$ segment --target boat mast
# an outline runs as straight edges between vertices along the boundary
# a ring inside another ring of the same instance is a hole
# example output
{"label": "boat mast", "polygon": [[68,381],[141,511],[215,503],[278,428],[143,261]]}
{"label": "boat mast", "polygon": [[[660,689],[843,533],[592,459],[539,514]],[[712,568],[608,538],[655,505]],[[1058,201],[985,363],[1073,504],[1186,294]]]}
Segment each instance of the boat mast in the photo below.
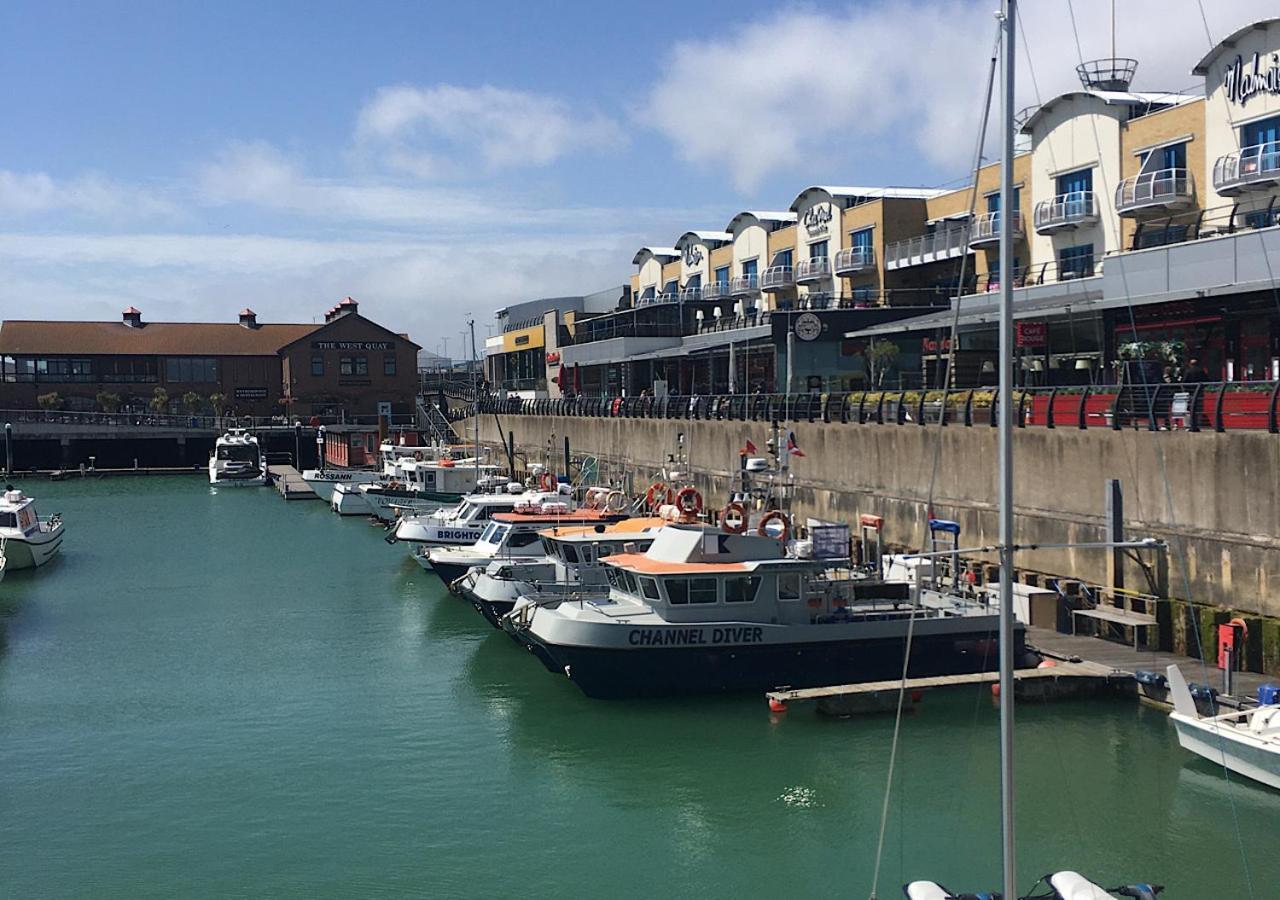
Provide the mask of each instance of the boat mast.
{"label": "boat mast", "polygon": [[1002,103],[1001,132],[1002,136],[999,241],[999,373],[998,412],[1000,588],[999,627],[1000,742],[1003,893],[1006,898],[1018,897],[1016,874],[1013,737],[1014,733],[1013,635],[1014,617],[1012,592],[1014,531],[1012,436],[1013,342],[1012,300],[1013,272],[1012,219],[1019,213],[1014,204],[1013,174],[1014,136],[1013,118],[1014,108],[1016,0],[1003,0],[1001,72]]}
{"label": "boat mast", "polygon": [[478,413],[479,391],[477,380],[476,364],[477,358],[475,338],[475,327],[474,318],[469,316],[467,321],[470,331],[471,357],[469,364],[469,371],[472,390],[471,394],[476,406],[477,414],[473,417],[474,459],[474,490],[479,490],[480,466],[479,460],[480,454],[479,424],[480,418]]}

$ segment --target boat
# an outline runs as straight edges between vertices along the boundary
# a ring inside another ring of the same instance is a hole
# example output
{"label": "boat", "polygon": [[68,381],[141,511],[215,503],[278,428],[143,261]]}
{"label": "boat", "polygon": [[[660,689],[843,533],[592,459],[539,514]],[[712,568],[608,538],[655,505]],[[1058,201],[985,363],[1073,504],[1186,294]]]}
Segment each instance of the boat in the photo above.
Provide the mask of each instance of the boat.
{"label": "boat", "polygon": [[0,536],[0,581],[3,581],[4,576],[7,564],[7,559],[5,553],[5,539]]}
{"label": "boat", "polygon": [[517,506],[547,502],[568,501],[572,488],[567,484],[558,484],[552,479],[550,483],[539,484],[537,490],[528,490],[518,482],[507,483],[500,492],[469,494],[459,503],[451,507],[443,507],[429,513],[404,516],[397,520],[388,539],[389,543],[407,542],[411,554],[422,552],[422,548],[471,545],[477,541],[495,514],[513,511]]}
{"label": "boat", "polygon": [[[1017,889],[1014,754],[1014,672],[1023,643],[1017,632],[1014,609],[1013,574],[1016,547],[1013,467],[1014,379],[1013,278],[1001,278],[999,286],[999,348],[997,414],[998,515],[999,591],[999,617],[998,640],[1000,713],[999,718],[1002,893],[956,894],[934,881],[914,881],[902,887],[908,900],[946,900],[976,897],[1037,900],[1114,900],[1115,895],[1150,900],[1164,889],[1159,885],[1140,883],[1105,889],[1076,871],[1063,870],[1044,876],[1025,895]],[[999,21],[1002,103],[1000,209],[1014,209],[1014,79],[1016,58],[1014,52],[1017,0],[1003,0]],[[1011,228],[999,229],[999,271],[1010,272],[1015,268]],[[880,839],[870,896],[875,897],[892,779],[892,764],[890,781],[885,790]],[[902,681],[899,715],[909,673],[904,669],[900,674]],[[997,58],[992,56],[990,81],[994,81]],[[1047,894],[1035,894],[1042,882],[1051,891]]]}
{"label": "boat", "polygon": [[400,443],[387,439],[379,444],[378,465],[376,469],[365,469],[329,466],[304,470],[301,476],[323,500],[332,503],[335,489],[340,485],[345,485],[352,489],[361,484],[370,484],[396,476],[396,462],[409,459],[421,460],[451,458],[455,457],[455,447],[439,444],[428,444],[424,445]]}
{"label": "boat", "polygon": [[446,506],[457,505],[467,494],[508,485],[510,479],[494,464],[479,464],[473,460],[420,460],[412,459],[397,461],[396,473],[390,480],[355,486],[355,492],[362,496],[371,515],[386,523],[392,523],[402,516],[429,513]]}
{"label": "boat", "polygon": [[511,513],[496,513],[477,541],[469,546],[424,548],[414,556],[423,568],[433,570],[449,588],[472,568],[485,567],[496,560],[526,560],[544,555],[539,532],[549,529],[604,525],[626,518],[624,514],[611,512],[605,509],[573,508],[566,502],[546,502],[517,507]]}
{"label": "boat", "polygon": [[1280,691],[1274,684],[1259,687],[1258,704],[1213,716],[1202,716],[1198,710],[1193,696],[1179,668],[1171,664],[1166,671],[1174,710],[1170,715],[1181,747],[1230,771],[1280,791]]}
{"label": "boat", "polygon": [[232,428],[217,438],[209,461],[208,468],[210,484],[220,486],[261,486],[269,483],[269,475],[257,438],[242,428]]}
{"label": "boat", "polygon": [[47,563],[59,552],[65,532],[65,526],[60,513],[41,520],[37,513],[34,500],[10,485],[0,497],[0,542],[3,548],[4,570],[11,571],[38,567]]}
{"label": "boat", "polygon": [[351,486],[376,482],[380,476],[379,472],[369,469],[355,469],[335,467],[309,469],[302,471],[301,476],[317,495],[327,502],[331,502],[336,487],[340,485]]}
{"label": "boat", "polygon": [[[577,594],[519,605],[502,620],[504,629],[541,660],[549,671],[568,676],[588,697],[619,698],[755,690],[894,678],[901,675],[903,647],[909,625],[914,629],[910,673],[922,676],[986,671],[992,663],[991,641],[998,619],[988,607],[959,597],[928,593],[903,582],[890,582],[852,566],[848,556],[848,533],[823,545],[843,545],[843,556],[800,555],[811,546],[788,541],[789,521],[779,512],[764,517],[754,532],[745,533],[742,522],[714,526],[685,518],[666,522],[646,552],[634,547],[601,559],[610,587],[606,595]],[[1015,630],[1015,652],[1022,649],[1025,627]]]}
{"label": "boat", "polygon": [[664,526],[664,520],[654,517],[625,518],[609,524],[546,529],[539,533],[543,555],[525,560],[502,559],[493,561],[485,569],[473,568],[457,582],[455,590],[495,627],[502,628],[501,619],[518,604],[543,601],[552,597],[594,591],[601,595],[607,594],[609,586],[602,559],[631,549],[640,553],[648,549],[656,532]]}

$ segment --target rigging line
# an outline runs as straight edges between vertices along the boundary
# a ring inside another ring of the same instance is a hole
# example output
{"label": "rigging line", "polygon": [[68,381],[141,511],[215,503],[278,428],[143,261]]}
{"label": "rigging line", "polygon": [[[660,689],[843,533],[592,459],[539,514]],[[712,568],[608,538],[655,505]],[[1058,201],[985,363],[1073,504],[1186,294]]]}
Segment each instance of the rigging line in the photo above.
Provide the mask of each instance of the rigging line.
{"label": "rigging line", "polygon": [[[1163,484],[1167,513],[1171,527],[1176,523],[1166,457],[1157,431],[1151,431],[1151,437]],[[1255,895],[1252,875],[1248,859],[1248,853],[1241,830],[1237,805],[1233,796],[1227,793],[1246,883],[1251,898]],[[1180,547],[1179,571],[1183,581],[1187,604],[1193,607],[1185,537],[1175,532],[1170,535]],[[1136,339],[1136,318],[1128,285],[1123,252],[1116,259],[1131,326]],[[1068,8],[1078,55],[1083,65],[1083,58],[1073,0],[1068,0]],[[1198,627],[1193,630],[1203,675],[1207,680],[1207,667]],[[1095,118],[1091,117],[1096,149],[1101,160],[1102,151]],[[1201,1],[1197,0],[1211,49],[1213,44]],[[1220,752],[1225,762],[1225,740],[1219,730],[1218,742]],[[1231,778],[1224,761],[1224,778],[1230,784]],[[1150,401],[1148,415],[1154,415],[1154,403]],[[1267,260],[1273,291],[1276,285]],[[1260,239],[1263,243],[1264,258],[1266,257],[1265,240],[1259,232]],[[1099,166],[1099,173],[1105,180],[1105,175]],[[1146,375],[1143,371],[1144,387]]]}

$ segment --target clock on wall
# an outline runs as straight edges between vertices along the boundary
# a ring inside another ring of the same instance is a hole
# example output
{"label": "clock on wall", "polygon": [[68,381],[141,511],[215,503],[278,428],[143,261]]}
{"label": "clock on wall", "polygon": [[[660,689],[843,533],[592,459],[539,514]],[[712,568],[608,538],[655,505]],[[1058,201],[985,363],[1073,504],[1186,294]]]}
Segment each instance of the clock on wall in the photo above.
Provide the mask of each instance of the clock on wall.
{"label": "clock on wall", "polygon": [[811,312],[805,312],[798,316],[793,322],[793,331],[798,338],[805,341],[814,341],[821,335],[823,328],[821,320],[817,315]]}

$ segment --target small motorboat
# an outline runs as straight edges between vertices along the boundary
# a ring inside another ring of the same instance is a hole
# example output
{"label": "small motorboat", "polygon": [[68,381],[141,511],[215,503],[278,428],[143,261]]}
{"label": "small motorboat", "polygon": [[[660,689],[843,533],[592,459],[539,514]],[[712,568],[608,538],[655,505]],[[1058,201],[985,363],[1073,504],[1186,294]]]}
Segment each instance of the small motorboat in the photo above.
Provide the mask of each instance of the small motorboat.
{"label": "small motorboat", "polygon": [[216,440],[208,465],[210,484],[220,486],[261,486],[269,483],[269,476],[257,438],[242,428],[231,428]]}
{"label": "small motorboat", "polygon": [[1280,790],[1280,692],[1275,685],[1264,685],[1259,688],[1258,705],[1211,716],[1202,716],[1197,708],[1195,700],[1179,668],[1172,664],[1167,669],[1169,688],[1174,707],[1170,717],[1175,727],[1180,745],[1185,749],[1242,776]]}
{"label": "small motorboat", "polygon": [[0,555],[3,559],[0,571],[36,568],[50,561],[59,551],[66,529],[60,513],[42,520],[37,514],[34,500],[9,485],[0,498]]}

